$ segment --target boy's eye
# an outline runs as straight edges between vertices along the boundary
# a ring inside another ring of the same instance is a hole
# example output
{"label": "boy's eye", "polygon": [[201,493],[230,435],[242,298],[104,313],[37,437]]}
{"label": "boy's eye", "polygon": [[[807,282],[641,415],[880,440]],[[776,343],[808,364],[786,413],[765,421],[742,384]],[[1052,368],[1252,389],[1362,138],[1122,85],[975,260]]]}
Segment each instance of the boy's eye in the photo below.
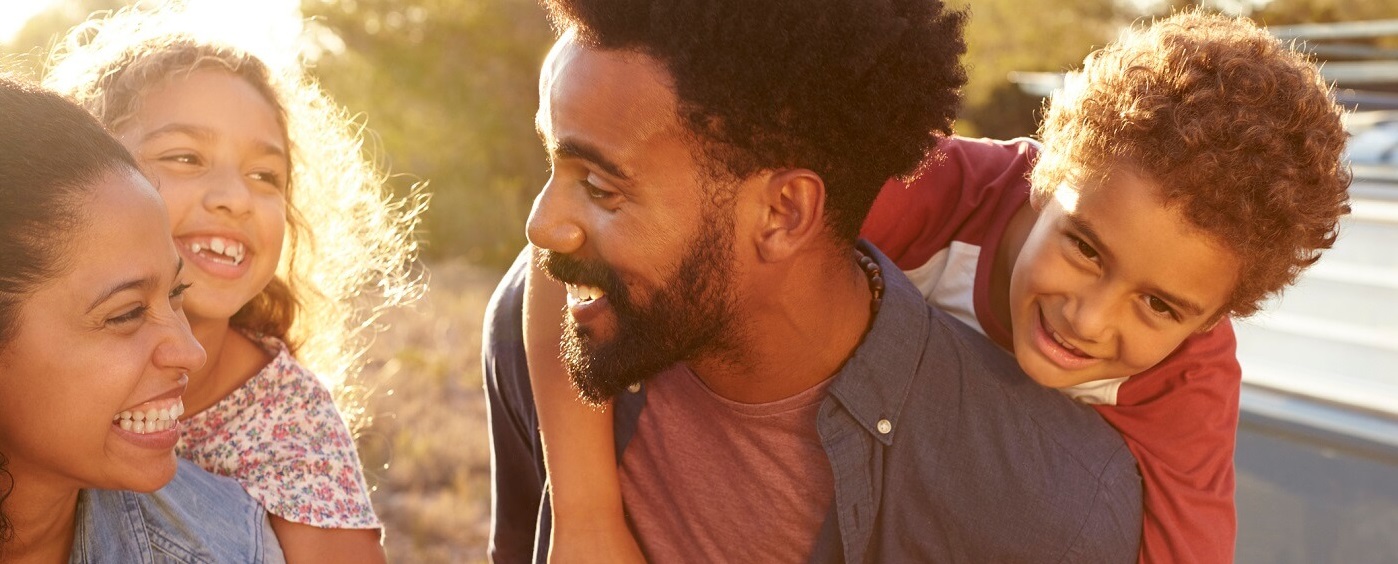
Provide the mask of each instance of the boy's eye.
{"label": "boy's eye", "polygon": [[1166,302],[1154,296],[1146,296],[1147,305],[1153,311],[1160,314],[1166,314],[1173,318],[1175,315],[1173,308]]}
{"label": "boy's eye", "polygon": [[1081,238],[1073,235],[1069,235],[1070,238],[1075,245],[1078,252],[1088,259],[1096,259],[1098,255],[1097,251]]}

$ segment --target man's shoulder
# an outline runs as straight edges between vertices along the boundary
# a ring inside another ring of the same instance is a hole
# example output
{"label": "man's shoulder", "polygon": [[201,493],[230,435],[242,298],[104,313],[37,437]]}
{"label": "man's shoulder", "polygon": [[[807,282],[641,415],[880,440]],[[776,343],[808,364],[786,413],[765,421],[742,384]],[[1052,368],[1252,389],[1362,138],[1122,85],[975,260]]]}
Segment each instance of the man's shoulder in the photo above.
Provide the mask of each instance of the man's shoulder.
{"label": "man's shoulder", "polygon": [[1042,386],[1024,374],[1012,354],[1000,348],[983,335],[938,308],[929,305],[926,309],[930,322],[922,378],[953,378],[959,391],[960,416],[966,420],[998,428],[1008,421],[1023,425],[1013,432],[1043,440],[1042,444],[1078,462],[1093,475],[1103,480],[1113,480],[1126,473],[1134,474],[1134,463],[1121,436],[1092,409],[1069,398],[1056,390]]}

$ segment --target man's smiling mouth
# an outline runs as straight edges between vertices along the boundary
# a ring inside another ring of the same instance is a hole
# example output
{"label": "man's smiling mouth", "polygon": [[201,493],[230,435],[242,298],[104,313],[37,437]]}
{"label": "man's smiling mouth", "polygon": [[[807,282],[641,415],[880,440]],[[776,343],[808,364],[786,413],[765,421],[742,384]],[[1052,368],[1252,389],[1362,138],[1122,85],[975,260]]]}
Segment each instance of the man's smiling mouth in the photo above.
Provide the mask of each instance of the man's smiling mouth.
{"label": "man's smiling mouth", "polygon": [[578,284],[565,284],[568,296],[567,301],[568,305],[572,306],[589,303],[605,296],[605,292],[601,289],[597,287]]}

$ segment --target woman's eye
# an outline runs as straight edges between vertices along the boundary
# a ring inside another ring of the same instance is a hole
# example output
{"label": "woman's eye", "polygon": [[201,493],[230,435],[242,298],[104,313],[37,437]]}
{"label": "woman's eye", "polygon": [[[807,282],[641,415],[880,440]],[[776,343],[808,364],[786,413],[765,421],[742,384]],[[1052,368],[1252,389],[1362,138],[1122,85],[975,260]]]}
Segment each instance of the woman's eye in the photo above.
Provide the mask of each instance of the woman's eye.
{"label": "woman's eye", "polygon": [[185,293],[192,285],[188,283],[181,283],[174,287],[169,294],[169,297],[175,310],[179,310]]}
{"label": "woman's eye", "polygon": [[1074,235],[1068,235],[1076,247],[1076,250],[1085,257],[1089,259],[1094,260],[1099,256],[1096,250],[1084,240]]}
{"label": "woman's eye", "polygon": [[108,319],[105,324],[110,326],[115,325],[123,325],[140,319],[148,310],[147,306],[142,305],[134,308],[125,313]]}

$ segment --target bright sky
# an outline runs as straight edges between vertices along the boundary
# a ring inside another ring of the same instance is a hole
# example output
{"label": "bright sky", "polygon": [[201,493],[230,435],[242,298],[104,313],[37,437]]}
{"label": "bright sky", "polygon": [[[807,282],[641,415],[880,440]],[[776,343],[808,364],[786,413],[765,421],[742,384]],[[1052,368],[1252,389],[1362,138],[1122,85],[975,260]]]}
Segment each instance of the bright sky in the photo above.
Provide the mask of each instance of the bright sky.
{"label": "bright sky", "polygon": [[[301,29],[301,17],[298,0],[242,0],[238,2],[230,2],[226,0],[188,0],[189,12],[200,14],[200,20],[207,21],[210,31],[220,34],[255,35],[260,43],[279,51],[294,52]],[[61,4],[64,0],[0,0],[0,42],[8,42],[21,29],[28,20],[48,7]],[[127,0],[132,3],[137,0]]]}
{"label": "bright sky", "polygon": [[0,42],[9,42],[29,19],[49,6],[57,3],[60,0],[0,0]]}

